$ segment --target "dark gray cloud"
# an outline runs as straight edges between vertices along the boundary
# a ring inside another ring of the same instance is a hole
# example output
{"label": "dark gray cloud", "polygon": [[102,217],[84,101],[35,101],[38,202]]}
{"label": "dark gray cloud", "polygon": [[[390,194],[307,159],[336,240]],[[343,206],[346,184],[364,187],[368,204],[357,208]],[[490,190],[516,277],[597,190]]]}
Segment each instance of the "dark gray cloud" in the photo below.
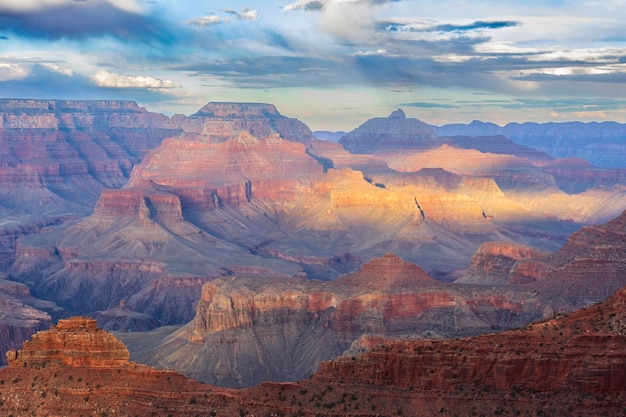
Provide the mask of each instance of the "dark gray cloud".
{"label": "dark gray cloud", "polygon": [[319,11],[324,9],[324,3],[316,0],[311,0],[313,1],[308,1],[293,3],[289,5],[285,6],[284,10],[287,11],[298,10],[315,11]]}
{"label": "dark gray cloud", "polygon": [[81,39],[98,36],[112,36],[116,38],[127,40],[137,40],[145,42],[168,42],[173,39],[165,21],[155,16],[149,16],[120,9],[109,3],[101,1],[91,2],[79,1],[56,6],[41,7],[33,10],[17,11],[6,6],[0,5],[0,30],[11,32],[24,37],[37,38],[52,40],[65,39]]}
{"label": "dark gray cloud", "polygon": [[514,21],[477,21],[472,23],[464,25],[447,24],[437,25],[432,28],[431,31],[454,32],[459,32],[475,30],[488,29],[499,29],[509,27],[519,26],[521,23]]}
{"label": "dark gray cloud", "polygon": [[480,30],[487,30],[500,29],[510,27],[520,26],[521,22],[504,20],[500,21],[477,21],[467,24],[462,25],[456,24],[434,24],[428,25],[423,22],[419,22],[420,24],[416,25],[415,22],[401,22],[393,20],[383,21],[378,22],[377,26],[380,30],[384,30],[392,32],[400,31],[417,32],[464,32]]}

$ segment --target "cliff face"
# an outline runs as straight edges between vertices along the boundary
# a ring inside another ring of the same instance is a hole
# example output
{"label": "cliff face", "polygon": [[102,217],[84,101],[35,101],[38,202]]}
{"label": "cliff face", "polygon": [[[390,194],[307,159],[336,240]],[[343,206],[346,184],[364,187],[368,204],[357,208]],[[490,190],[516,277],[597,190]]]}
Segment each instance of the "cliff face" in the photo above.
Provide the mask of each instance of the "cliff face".
{"label": "cliff face", "polygon": [[311,131],[306,125],[298,120],[281,115],[273,105],[258,103],[208,103],[197,112],[189,117],[185,124],[185,132],[195,135],[199,134],[211,137],[214,141],[224,141],[243,132],[247,132],[256,137],[267,137],[275,133],[279,133],[281,137],[291,141],[307,143],[314,139]]}
{"label": "cliff face", "polygon": [[523,328],[490,335],[454,340],[417,340],[402,342],[387,341],[362,355],[346,356],[322,364],[321,370],[309,379],[290,383],[267,383],[245,390],[228,390],[200,384],[171,371],[159,371],[129,362],[127,350],[115,337],[96,328],[94,321],[80,317],[62,321],[53,329],[40,333],[20,351],[9,352],[10,365],[0,371],[0,412],[4,415],[159,415],[172,417],[207,414],[218,417],[238,415],[365,416],[384,415],[457,416],[486,415],[597,415],[620,416],[626,399],[626,339],[626,290],[622,289],[607,301],[567,316],[536,322]]}
{"label": "cliff face", "polygon": [[[323,364],[320,372],[316,377],[323,383],[361,384],[375,386],[411,387],[419,391],[442,391],[448,395],[461,390],[487,388],[505,392],[553,392],[572,393],[579,396],[591,394],[600,395],[624,394],[626,370],[626,351],[622,348],[626,338],[625,316],[626,290],[622,289],[605,302],[567,316],[531,324],[525,328],[460,340],[430,341],[413,341],[382,346],[357,358],[344,357]],[[508,407],[519,401],[529,400],[512,395],[503,398]]]}
{"label": "cliff face", "polygon": [[236,415],[238,405],[243,406],[244,401],[233,399],[231,393],[200,384],[172,371],[159,371],[129,362],[129,354],[125,346],[111,334],[97,328],[95,320],[82,317],[60,320],[58,325],[47,331],[38,333],[19,351],[15,350],[8,353],[9,366],[0,371],[0,396],[0,414],[5,415],[144,415],[177,416],[201,414],[212,410],[214,415]]}
{"label": "cliff face", "polygon": [[249,386],[265,381],[293,380],[306,377],[316,370],[319,362],[338,356],[364,334],[394,337],[425,334],[450,335],[473,334],[518,326],[543,315],[545,303],[528,292],[463,289],[439,283],[420,268],[393,255],[372,259],[358,272],[327,283],[302,280],[267,280],[236,278],[225,278],[205,284],[193,321],[166,339],[152,341],[149,336],[134,345],[140,353],[136,360],[168,368],[172,367],[196,379],[223,386]]}
{"label": "cliff face", "polygon": [[626,211],[618,217],[603,225],[587,226],[572,234],[565,245],[554,253],[548,253],[517,245],[501,243],[485,243],[472,259],[471,265],[466,274],[459,282],[483,284],[531,284],[540,291],[558,294],[572,301],[588,303],[601,301],[626,284],[626,279],[623,273],[625,269],[626,237]]}
{"label": "cliff face", "polygon": [[[32,297],[27,286],[23,284],[12,282],[0,277],[0,309],[2,316],[2,320],[0,320],[0,351],[5,352],[9,350],[17,348],[34,333],[40,330],[43,330],[50,326],[52,320],[50,315],[42,310],[45,309],[54,309],[52,303],[47,303],[38,301]],[[6,364],[6,359],[4,356],[0,358],[0,365]]]}
{"label": "cliff face", "polygon": [[[108,367],[118,367],[128,362],[130,355],[127,348],[112,335],[97,328],[96,319],[75,317],[70,319],[59,320],[58,324],[49,330],[35,334],[30,341],[25,342],[21,351],[14,350],[7,352],[9,366],[21,366],[26,367],[43,366],[50,361],[57,361],[65,365],[76,367],[103,368]],[[69,344],[71,349],[66,348]]]}

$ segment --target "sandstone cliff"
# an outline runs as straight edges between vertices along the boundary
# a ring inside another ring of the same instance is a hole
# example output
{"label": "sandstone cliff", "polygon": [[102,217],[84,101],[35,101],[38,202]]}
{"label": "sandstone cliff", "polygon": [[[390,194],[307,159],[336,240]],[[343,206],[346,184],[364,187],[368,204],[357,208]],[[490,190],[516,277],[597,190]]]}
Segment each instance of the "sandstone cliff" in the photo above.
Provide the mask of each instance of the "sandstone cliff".
{"label": "sandstone cliff", "polygon": [[423,340],[385,343],[362,355],[342,357],[322,365],[322,369],[311,378],[293,383],[267,383],[245,390],[227,390],[200,384],[171,371],[160,371],[128,362],[128,353],[122,344],[111,335],[96,328],[94,321],[84,318],[65,320],[49,331],[40,333],[20,351],[10,352],[10,365],[0,371],[0,412],[4,415],[134,415],[172,416],[207,415],[218,417],[237,415],[363,416],[398,415],[422,416],[527,415],[559,416],[622,415],[626,392],[626,352],[624,346],[626,335],[626,290],[622,289],[607,301],[569,315],[534,323],[521,329],[471,338],[439,341]]}
{"label": "sandstone cliff", "polygon": [[152,342],[149,334],[139,340],[133,337],[127,339],[138,356],[133,359],[163,367],[176,369],[196,379],[223,386],[249,386],[265,381],[294,380],[307,377],[316,370],[320,362],[338,356],[363,334],[402,337],[436,334],[448,336],[480,333],[522,325],[543,315],[546,303],[531,292],[453,287],[435,280],[418,267],[389,254],[367,263],[360,271],[332,282],[230,278],[213,281],[204,285],[194,320],[164,340],[156,332]]}
{"label": "sandstone cliff", "polygon": [[557,294],[580,306],[602,300],[626,284],[626,278],[623,273],[626,268],[626,211],[619,216],[605,224],[584,227],[570,236],[566,244],[557,251],[552,253],[538,251],[534,249],[505,243],[485,243],[472,259],[471,265],[466,274],[459,282],[483,284],[487,285],[508,283],[526,285],[544,293]]}

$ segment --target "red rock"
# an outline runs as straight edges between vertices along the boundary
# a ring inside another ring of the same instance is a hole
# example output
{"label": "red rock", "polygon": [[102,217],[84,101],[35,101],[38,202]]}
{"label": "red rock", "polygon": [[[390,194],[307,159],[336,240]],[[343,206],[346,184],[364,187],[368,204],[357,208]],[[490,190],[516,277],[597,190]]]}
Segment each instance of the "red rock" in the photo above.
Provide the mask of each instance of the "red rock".
{"label": "red rock", "polygon": [[339,355],[362,335],[374,335],[386,337],[416,335],[429,332],[444,335],[474,334],[523,324],[542,315],[545,304],[528,292],[495,291],[490,288],[480,291],[455,287],[438,282],[420,268],[393,255],[389,254],[372,260],[358,272],[331,282],[320,282],[298,279],[285,280],[250,278],[225,278],[205,284],[193,321],[166,339],[142,339],[141,345],[152,345],[147,355],[139,357],[142,361],[179,370],[196,379],[224,386],[249,386],[264,381],[301,379],[316,370],[319,362]]}
{"label": "red rock", "polygon": [[[4,415],[72,415],[76,414],[161,415],[179,416],[208,414],[222,417],[240,414],[324,416],[417,415],[597,415],[620,416],[626,399],[626,289],[622,289],[607,301],[564,317],[534,323],[524,328],[491,335],[452,340],[419,340],[400,342],[380,339],[371,342],[377,347],[362,355],[346,356],[322,364],[321,370],[309,379],[290,383],[267,383],[245,390],[227,390],[200,384],[171,371],[159,371],[129,362],[124,346],[111,335],[95,328],[93,321],[83,318],[68,319],[49,331],[41,333],[20,352],[12,352],[10,365],[0,371],[0,412]],[[95,344],[94,357],[84,347]]]}

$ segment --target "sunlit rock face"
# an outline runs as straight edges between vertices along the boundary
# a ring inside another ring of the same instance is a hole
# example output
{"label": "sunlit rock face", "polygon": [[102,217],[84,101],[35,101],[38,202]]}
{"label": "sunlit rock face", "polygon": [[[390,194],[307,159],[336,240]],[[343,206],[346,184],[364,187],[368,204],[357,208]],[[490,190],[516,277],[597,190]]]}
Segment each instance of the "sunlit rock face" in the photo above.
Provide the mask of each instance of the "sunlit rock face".
{"label": "sunlit rock face", "polygon": [[307,143],[314,139],[311,131],[305,124],[298,120],[281,115],[274,105],[261,103],[235,103],[213,102],[207,104],[185,121],[184,129],[186,133],[193,135],[202,135],[214,141],[224,141],[243,132],[247,132],[256,137],[267,137],[275,133],[288,140]]}
{"label": "sunlit rock face", "polygon": [[363,354],[353,354],[323,363],[319,372],[307,379],[289,383],[267,383],[245,390],[228,390],[200,384],[172,371],[160,371],[128,361],[128,351],[115,337],[97,328],[94,321],[83,317],[64,320],[47,332],[39,332],[22,350],[9,352],[9,365],[0,371],[0,411],[5,415],[71,415],[79,412],[84,414],[161,415],[181,416],[206,413],[218,415],[296,413],[303,416],[370,415],[405,415],[411,412],[426,415],[451,413],[514,414],[533,413],[539,409],[546,415],[566,415],[577,408],[596,415],[620,415],[623,410],[626,368],[625,335],[626,290],[622,289],[606,301],[571,314],[537,322],[520,329],[470,338],[442,340],[416,340],[400,342],[378,338],[363,339],[363,344],[372,344],[373,349]]}
{"label": "sunlit rock face", "polygon": [[254,385],[263,381],[281,381],[305,378],[316,370],[320,362],[338,356],[364,335],[384,337],[420,337],[426,335],[448,336],[474,334],[518,326],[543,316],[546,302],[531,291],[483,288],[464,288],[439,282],[415,265],[390,254],[371,260],[357,272],[331,282],[322,282],[298,279],[224,278],[205,284],[193,321],[165,339],[151,336],[133,342],[133,350],[137,351],[137,360],[162,367],[176,369],[196,379],[223,386],[237,387]]}
{"label": "sunlit rock face", "polygon": [[8,352],[7,356],[10,366],[22,366],[27,367],[37,365],[41,366],[52,361],[58,361],[65,365],[76,367],[92,367],[96,368],[111,367],[118,367],[128,362],[130,357],[128,350],[122,343],[111,334],[97,328],[96,320],[84,317],[75,317],[70,319],[59,320],[58,324],[49,330],[33,335],[32,340],[26,342],[21,350]]}

